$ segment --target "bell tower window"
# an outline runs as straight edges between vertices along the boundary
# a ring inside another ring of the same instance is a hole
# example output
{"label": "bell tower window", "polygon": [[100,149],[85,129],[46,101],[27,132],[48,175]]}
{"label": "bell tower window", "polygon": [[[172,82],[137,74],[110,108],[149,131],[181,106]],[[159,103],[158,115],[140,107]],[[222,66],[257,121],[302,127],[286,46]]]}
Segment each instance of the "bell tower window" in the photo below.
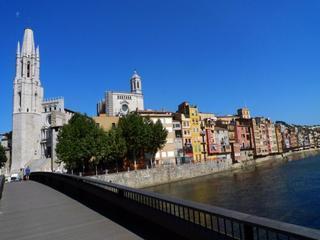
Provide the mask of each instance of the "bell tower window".
{"label": "bell tower window", "polygon": [[33,111],[36,111],[37,107],[37,98],[38,94],[36,92],[35,94],[35,110]]}
{"label": "bell tower window", "polygon": [[140,85],[138,81],[137,84],[137,89],[141,88],[140,87],[139,85]]}
{"label": "bell tower window", "polygon": [[30,77],[30,61],[28,61],[27,66],[27,77]]}
{"label": "bell tower window", "polygon": [[21,68],[21,77],[23,77],[23,72],[24,68],[23,70],[24,65],[23,65],[22,61],[20,62]]}
{"label": "bell tower window", "polygon": [[19,108],[21,108],[21,104],[22,100],[21,99],[21,92],[18,92],[19,104]]}

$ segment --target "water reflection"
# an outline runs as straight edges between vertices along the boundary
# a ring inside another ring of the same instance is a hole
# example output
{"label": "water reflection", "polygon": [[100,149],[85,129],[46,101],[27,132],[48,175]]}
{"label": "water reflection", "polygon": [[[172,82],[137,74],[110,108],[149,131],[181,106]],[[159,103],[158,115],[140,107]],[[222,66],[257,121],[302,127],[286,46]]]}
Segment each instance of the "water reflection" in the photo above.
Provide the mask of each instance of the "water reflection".
{"label": "water reflection", "polygon": [[181,198],[223,207],[283,221],[315,228],[320,228],[320,155],[309,157],[295,162],[296,158],[292,158],[284,161],[273,161],[263,165],[256,167],[219,174],[173,183],[152,187],[147,189],[157,192],[162,193]]}

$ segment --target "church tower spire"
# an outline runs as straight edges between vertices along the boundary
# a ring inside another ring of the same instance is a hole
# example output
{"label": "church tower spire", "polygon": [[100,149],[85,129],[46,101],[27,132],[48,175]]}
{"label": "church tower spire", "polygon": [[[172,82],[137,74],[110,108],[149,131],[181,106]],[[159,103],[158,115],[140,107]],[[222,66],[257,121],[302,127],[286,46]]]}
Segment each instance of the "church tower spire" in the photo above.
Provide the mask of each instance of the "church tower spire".
{"label": "church tower spire", "polygon": [[20,43],[18,40],[17,47],[16,56],[19,57],[20,57]]}
{"label": "church tower spire", "polygon": [[39,145],[41,128],[41,118],[43,95],[43,88],[41,87],[39,69],[40,64],[39,51],[38,49],[36,53],[33,32],[29,27],[24,32],[22,47],[20,51],[20,44],[18,41],[16,56],[16,73],[14,81],[13,104],[13,125],[12,148],[12,171],[17,171],[21,168],[24,168],[27,163],[35,159],[39,159],[40,149]]}
{"label": "church tower spire", "polygon": [[30,28],[26,28],[24,32],[24,35],[22,49],[22,55],[25,56],[30,56],[35,54],[35,46],[34,41],[33,32]]}
{"label": "church tower spire", "polygon": [[142,94],[141,78],[138,74],[136,70],[134,70],[134,72],[130,80],[131,84],[131,92],[133,93]]}

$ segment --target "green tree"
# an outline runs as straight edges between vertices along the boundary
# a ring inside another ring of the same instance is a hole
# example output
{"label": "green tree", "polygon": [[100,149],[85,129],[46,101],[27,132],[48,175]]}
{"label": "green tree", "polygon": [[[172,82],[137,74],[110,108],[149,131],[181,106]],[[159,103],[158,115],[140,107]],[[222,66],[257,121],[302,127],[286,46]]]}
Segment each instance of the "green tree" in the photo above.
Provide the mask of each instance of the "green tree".
{"label": "green tree", "polygon": [[116,165],[118,171],[119,164],[123,165],[123,160],[127,152],[127,148],[125,140],[122,135],[121,129],[117,127],[118,128],[112,128],[108,133],[107,131],[105,140],[104,144],[106,145],[104,155],[105,157],[104,161],[105,163],[114,162]]}
{"label": "green tree", "polygon": [[156,153],[159,149],[163,148],[166,142],[167,131],[159,120],[155,123],[148,118],[144,118],[136,113],[131,113],[121,118],[118,125],[121,130],[122,135],[125,141],[127,150],[127,157],[135,162],[138,157],[144,157],[145,153],[148,153],[152,155],[152,159],[154,159]]}
{"label": "green tree", "polygon": [[145,122],[143,118],[136,113],[131,113],[121,118],[120,118],[118,126],[120,128],[121,132],[126,144],[127,153],[127,157],[135,162],[137,158],[141,155],[145,146],[146,141],[147,143],[146,137],[147,133],[146,135],[147,130],[145,127]]}
{"label": "green tree", "polygon": [[151,121],[148,122],[149,131],[148,140],[145,146],[146,148],[146,152],[150,153],[152,157],[152,160],[151,165],[153,165],[155,158],[155,154],[164,147],[166,143],[166,139],[168,134],[168,132],[163,126],[160,120],[159,120],[155,123],[154,123]]}
{"label": "green tree", "polygon": [[1,145],[0,146],[0,168],[2,168],[5,164],[7,160],[7,157],[5,152],[5,148]]}
{"label": "green tree", "polygon": [[56,151],[58,158],[58,163],[64,163],[69,170],[74,169],[78,171],[86,170],[98,165],[99,162],[104,158],[106,150],[106,146],[105,141],[106,139],[104,131],[99,127],[96,124],[93,119],[85,115],[80,114],[76,113],[70,120],[68,124],[64,125],[58,135],[58,142],[56,147]]}

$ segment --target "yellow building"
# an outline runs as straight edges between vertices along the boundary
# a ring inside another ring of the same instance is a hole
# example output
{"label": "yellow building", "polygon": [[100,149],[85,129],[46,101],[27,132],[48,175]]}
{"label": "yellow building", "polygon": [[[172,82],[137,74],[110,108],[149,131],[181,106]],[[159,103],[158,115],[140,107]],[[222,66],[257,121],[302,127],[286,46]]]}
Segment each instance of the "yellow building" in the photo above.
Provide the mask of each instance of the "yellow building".
{"label": "yellow building", "polygon": [[112,127],[114,127],[118,124],[119,120],[119,117],[112,116],[108,116],[105,114],[101,114],[98,116],[93,117],[94,121],[96,122],[98,126],[102,127],[105,131],[109,131]]}
{"label": "yellow building", "polygon": [[178,112],[185,115],[183,116],[188,119],[189,119],[190,125],[190,133],[193,156],[193,161],[195,162],[199,162],[204,159],[203,158],[203,153],[202,155],[203,149],[202,144],[201,129],[200,127],[201,123],[199,114],[197,106],[193,105],[191,105],[187,102],[182,102],[178,107]]}

